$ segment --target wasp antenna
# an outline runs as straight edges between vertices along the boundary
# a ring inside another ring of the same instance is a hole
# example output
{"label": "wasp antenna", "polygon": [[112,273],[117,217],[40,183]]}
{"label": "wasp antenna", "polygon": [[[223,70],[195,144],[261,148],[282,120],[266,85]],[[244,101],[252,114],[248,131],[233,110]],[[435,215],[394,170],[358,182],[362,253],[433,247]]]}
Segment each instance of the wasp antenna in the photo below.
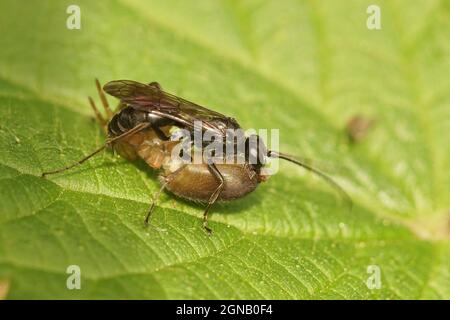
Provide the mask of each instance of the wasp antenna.
{"label": "wasp antenna", "polygon": [[298,165],[317,175],[323,179],[331,186],[345,199],[349,206],[350,212],[353,207],[353,202],[351,198],[343,188],[329,176],[325,173],[309,164],[297,159],[293,156],[286,154],[269,150],[267,154],[270,157],[274,157],[286,160],[293,163]]}

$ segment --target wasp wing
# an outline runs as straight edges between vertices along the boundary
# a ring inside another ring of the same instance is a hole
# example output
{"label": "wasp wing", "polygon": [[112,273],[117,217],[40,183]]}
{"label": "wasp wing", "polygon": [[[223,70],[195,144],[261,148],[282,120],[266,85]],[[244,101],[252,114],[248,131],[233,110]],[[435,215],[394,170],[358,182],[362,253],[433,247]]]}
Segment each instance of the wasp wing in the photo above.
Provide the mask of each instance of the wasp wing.
{"label": "wasp wing", "polygon": [[202,121],[203,128],[207,130],[213,130],[223,135],[224,129],[220,124],[223,123],[220,119],[228,119],[224,115],[201,106],[163,91],[156,85],[148,85],[129,80],[116,80],[108,83],[103,87],[104,91],[136,109],[150,112],[159,116],[170,119],[183,126],[194,129],[194,121]]}

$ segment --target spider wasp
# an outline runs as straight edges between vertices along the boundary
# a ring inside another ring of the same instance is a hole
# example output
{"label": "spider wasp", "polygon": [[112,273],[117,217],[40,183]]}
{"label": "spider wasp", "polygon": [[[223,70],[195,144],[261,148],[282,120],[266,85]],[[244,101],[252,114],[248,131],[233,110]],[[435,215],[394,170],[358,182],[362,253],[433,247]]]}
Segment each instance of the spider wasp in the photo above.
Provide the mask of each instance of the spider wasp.
{"label": "spider wasp", "polygon": [[[201,163],[185,163],[173,160],[173,151],[181,144],[180,140],[172,139],[171,130],[175,128],[181,128],[192,134],[196,133],[195,122],[201,122],[200,131],[213,131],[216,136],[225,140],[227,130],[241,128],[236,120],[166,92],[161,87],[157,82],[146,84],[128,80],[117,80],[109,82],[102,88],[96,78],[96,87],[107,118],[105,119],[96,106],[93,99],[89,97],[90,104],[100,125],[104,128],[108,136],[105,144],[77,162],[59,169],[42,173],[43,177],[70,169],[84,162],[109,147],[128,160],[142,159],[151,167],[159,170],[160,190],[154,195],[152,203],[145,219],[147,225],[160,193],[165,189],[182,198],[206,204],[203,216],[203,227],[210,235],[212,231],[208,226],[208,214],[213,204],[219,201],[229,201],[240,198],[255,190],[259,183],[269,178],[260,170],[264,167],[268,158],[280,158],[296,164],[318,175],[338,191],[351,205],[351,199],[341,187],[326,174],[304,161],[283,153],[267,149],[258,134],[245,137],[245,150],[240,155],[244,159],[243,163],[222,163],[213,153]],[[119,105],[114,113],[110,108],[104,92],[119,99]],[[209,145],[207,141],[199,147],[205,148]]]}

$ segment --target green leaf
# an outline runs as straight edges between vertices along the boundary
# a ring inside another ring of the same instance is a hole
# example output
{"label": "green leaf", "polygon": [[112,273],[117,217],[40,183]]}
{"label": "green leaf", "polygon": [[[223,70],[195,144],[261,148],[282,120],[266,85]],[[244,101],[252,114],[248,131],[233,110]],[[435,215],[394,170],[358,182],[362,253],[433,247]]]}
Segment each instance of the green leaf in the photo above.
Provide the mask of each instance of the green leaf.
{"label": "green leaf", "polygon": [[[0,283],[7,298],[15,298],[276,299],[349,298],[402,299],[450,299],[450,169],[449,127],[450,121],[450,6],[445,1],[380,1],[382,30],[367,30],[367,1],[184,1],[119,0],[115,1],[76,1],[81,9],[81,30],[66,29],[67,7],[72,2],[38,1],[2,1],[0,5],[0,233]],[[243,200],[215,206],[210,225],[215,233],[209,238],[201,228],[202,207],[165,194],[161,197],[149,229],[142,225],[153,194],[159,189],[157,174],[141,162],[131,163],[107,152],[71,171],[41,179],[40,173],[74,162],[104,142],[105,136],[94,121],[86,97],[95,96],[94,77],[104,82],[116,79],[131,79],[142,82],[159,81],[166,90],[236,118],[244,128],[280,128],[281,150],[345,168],[334,177],[351,194],[355,205],[350,213],[331,189],[318,178],[288,163],[281,164],[280,172]],[[348,144],[344,129],[349,119],[358,113],[377,122],[360,143]],[[67,290],[67,266],[78,265],[81,270],[81,290]],[[370,266],[380,267],[381,289],[369,289]]]}

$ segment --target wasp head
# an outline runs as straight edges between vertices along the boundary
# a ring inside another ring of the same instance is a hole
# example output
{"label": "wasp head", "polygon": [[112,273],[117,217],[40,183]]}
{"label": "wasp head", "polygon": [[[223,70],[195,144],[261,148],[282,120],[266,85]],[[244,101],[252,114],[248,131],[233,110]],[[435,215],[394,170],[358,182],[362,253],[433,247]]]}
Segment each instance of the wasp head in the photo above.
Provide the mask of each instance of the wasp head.
{"label": "wasp head", "polygon": [[265,165],[266,161],[267,153],[267,149],[262,138],[257,135],[251,135],[246,138],[245,145],[245,152],[246,162],[250,164],[258,171],[259,171],[261,167]]}

